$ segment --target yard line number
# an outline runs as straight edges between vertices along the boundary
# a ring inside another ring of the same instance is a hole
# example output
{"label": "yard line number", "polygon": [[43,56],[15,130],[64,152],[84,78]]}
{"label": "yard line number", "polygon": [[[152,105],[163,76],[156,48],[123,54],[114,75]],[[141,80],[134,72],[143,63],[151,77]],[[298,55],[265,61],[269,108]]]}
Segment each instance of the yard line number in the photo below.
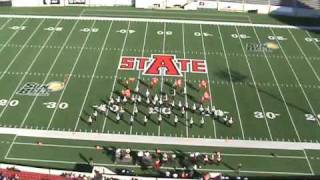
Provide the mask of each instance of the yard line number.
{"label": "yard line number", "polygon": [[156,34],[161,35],[165,35],[163,34],[167,35],[171,35],[174,33],[171,31],[162,31],[160,30],[156,32],[158,33]]}
{"label": "yard line number", "polygon": [[284,41],[288,39],[282,36],[268,36],[269,41],[270,40],[273,40]]}
{"label": "yard line number", "polygon": [[128,29],[122,29],[115,31],[122,34],[126,34],[128,32],[130,34],[137,32],[136,31],[131,29],[127,30]]}
{"label": "yard line number", "polygon": [[56,102],[44,102],[46,103],[42,103],[44,104],[46,108],[50,109],[54,109],[58,107],[58,108],[63,110],[68,108],[69,106],[69,104],[65,102],[58,103]]}
{"label": "yard line number", "polygon": [[99,29],[97,28],[83,28],[79,30],[82,32],[93,32],[94,33],[99,31]]}
{"label": "yard line number", "polygon": [[16,30],[25,30],[26,28],[26,26],[13,26],[8,28],[11,28],[9,29]]}
{"label": "yard line number", "polygon": [[247,39],[251,38],[251,37],[245,34],[231,34],[231,37],[236,39],[240,38],[241,39]]}
{"label": "yard line number", "polygon": [[8,106],[13,107],[15,107],[19,105],[19,101],[17,100],[12,100],[10,101],[6,99],[0,99],[0,107]]}
{"label": "yard line number", "polygon": [[262,119],[266,118],[271,120],[275,119],[280,116],[280,114],[272,112],[266,112],[264,115],[264,113],[259,111],[255,111],[254,113],[254,117],[258,119]]}
{"label": "yard line number", "polygon": [[202,32],[194,32],[194,36],[198,37],[205,36],[205,37],[209,36],[213,36],[214,35],[206,32],[200,33]]}
{"label": "yard line number", "polygon": [[305,114],[305,117],[307,121],[317,121],[315,120],[320,119],[320,114],[315,115],[311,114]]}
{"label": "yard line number", "polygon": [[320,39],[319,38],[315,38],[307,37],[306,36],[305,41],[310,42],[318,42],[316,43],[320,42]]}
{"label": "yard line number", "polygon": [[62,31],[63,29],[63,27],[47,27],[49,28],[45,28],[44,30],[49,31]]}

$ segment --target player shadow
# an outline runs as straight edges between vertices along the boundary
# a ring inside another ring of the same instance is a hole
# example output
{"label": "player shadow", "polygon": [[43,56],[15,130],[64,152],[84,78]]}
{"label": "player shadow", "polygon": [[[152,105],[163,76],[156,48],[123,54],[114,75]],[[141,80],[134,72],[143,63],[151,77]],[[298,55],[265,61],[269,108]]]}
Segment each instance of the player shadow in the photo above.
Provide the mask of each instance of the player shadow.
{"label": "player shadow", "polygon": [[187,87],[191,89],[192,90],[197,91],[200,90],[191,83],[190,82],[186,82]]}
{"label": "player shadow", "polygon": [[165,81],[164,84],[170,88],[174,86],[173,85],[170,81]]}
{"label": "player shadow", "polygon": [[117,83],[125,88],[129,88],[130,87],[121,80],[119,79],[118,78]]}
{"label": "player shadow", "polygon": [[176,154],[176,157],[180,166],[182,166],[182,167],[187,169],[193,166],[189,159],[189,155],[188,154],[183,152],[183,151],[175,149],[174,151],[173,149],[173,153]]}
{"label": "player shadow", "polygon": [[164,118],[164,122],[171,126],[171,127],[175,127],[174,123],[171,122],[169,118]]}
{"label": "player shadow", "polygon": [[230,81],[230,77],[231,75],[231,79],[233,83],[236,82],[244,82],[248,77],[237,71],[231,70],[230,71],[230,75],[228,71],[229,70],[224,70],[220,71],[214,74],[222,79],[227,80],[225,81]]}
{"label": "player shadow", "polygon": [[140,121],[141,120],[137,117],[139,116],[134,116],[135,123],[136,121],[139,125],[144,126],[144,123]]}
{"label": "player shadow", "polygon": [[150,115],[149,120],[156,125],[158,125],[158,123],[155,119],[154,121],[154,117],[153,119]]}
{"label": "player shadow", "polygon": [[[90,125],[87,120],[87,118],[91,115],[86,111],[84,110],[82,114],[83,114],[80,118],[80,120],[89,126]],[[85,117],[84,118],[84,116],[85,116]]]}
{"label": "player shadow", "polygon": [[237,169],[233,167],[224,161],[222,161],[221,164],[225,166],[227,168],[231,170],[236,171]]}
{"label": "player shadow", "polygon": [[[192,101],[192,103],[198,103],[197,99],[193,96],[191,94],[187,94],[188,100]],[[197,91],[198,91],[198,90],[197,89]]]}
{"label": "player shadow", "polygon": [[[102,99],[100,99],[100,102],[104,104],[108,104],[106,100]],[[91,106],[92,109],[95,110],[95,108]],[[109,98],[108,96],[107,98]]]}
{"label": "player shadow", "polygon": [[106,147],[108,146],[103,146],[103,155],[104,153],[107,157],[111,157],[110,158],[114,163],[116,159],[114,155],[115,153],[116,147],[112,146]]}
{"label": "player shadow", "polygon": [[88,159],[81,153],[79,153],[79,155],[80,159],[81,159],[88,164],[90,163],[89,159]]}
{"label": "player shadow", "polygon": [[140,81],[139,79],[140,84],[144,85],[146,88],[150,88],[150,87],[147,83],[140,79]]}
{"label": "player shadow", "polygon": [[[306,114],[312,114],[312,113],[292,103],[283,101],[283,99],[275,95],[270,93],[270,92],[264,90],[258,87],[257,88],[260,94],[261,93],[262,93],[282,103],[284,103],[290,107],[291,107],[300,111]],[[249,87],[254,88],[255,88],[254,85],[250,84],[249,83]]]}

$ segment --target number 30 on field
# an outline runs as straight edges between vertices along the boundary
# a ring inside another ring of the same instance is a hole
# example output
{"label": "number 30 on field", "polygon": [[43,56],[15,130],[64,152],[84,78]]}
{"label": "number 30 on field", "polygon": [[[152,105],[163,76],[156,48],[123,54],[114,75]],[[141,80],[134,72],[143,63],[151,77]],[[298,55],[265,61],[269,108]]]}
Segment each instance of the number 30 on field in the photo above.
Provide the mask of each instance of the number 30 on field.
{"label": "number 30 on field", "polygon": [[272,119],[270,120],[275,119],[279,116],[281,115],[273,112],[267,112],[264,114],[263,112],[257,111],[255,112],[254,113],[254,117],[258,119],[264,119],[262,118]]}
{"label": "number 30 on field", "polygon": [[59,103],[55,102],[45,102],[47,103],[42,103],[47,107],[45,108],[52,109],[58,108],[63,110],[68,108],[69,107],[68,103],[64,102]]}

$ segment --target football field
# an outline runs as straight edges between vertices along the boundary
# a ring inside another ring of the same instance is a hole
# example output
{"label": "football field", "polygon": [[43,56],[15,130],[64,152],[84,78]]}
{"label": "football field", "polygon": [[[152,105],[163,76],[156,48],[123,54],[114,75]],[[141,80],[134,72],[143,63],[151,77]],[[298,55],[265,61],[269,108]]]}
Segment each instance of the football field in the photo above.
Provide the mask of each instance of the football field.
{"label": "football field", "polygon": [[[276,142],[319,143],[320,138],[320,35],[319,30],[309,30],[273,25],[263,27],[239,23],[206,23],[177,20],[158,21],[149,19],[136,20],[132,19],[94,18],[89,19],[69,18],[15,17],[0,17],[0,127],[5,128],[20,128],[32,130],[51,130],[58,131],[150,136],[214,139],[244,140]],[[178,108],[167,108],[171,115],[165,117],[159,122],[157,113],[151,114],[148,122],[144,124],[144,117],[148,115],[150,105],[145,103],[147,90],[152,96],[172,93],[174,84],[178,79],[182,80],[182,88],[178,89],[174,101],[177,107],[179,103],[198,106],[204,93],[208,92],[211,98],[203,103],[204,108],[216,107],[235,120],[231,127],[226,126],[223,122],[190,110],[182,115]],[[111,96],[116,99],[125,89],[131,89],[133,94],[141,94],[142,103],[130,102],[123,104],[124,112],[121,120],[117,120],[117,115],[111,107],[104,113],[99,113],[96,121],[91,126],[87,121],[94,111],[94,107],[107,102]],[[304,151],[293,153],[293,157],[277,166],[286,167],[287,173],[320,174],[316,171],[317,151]],[[20,162],[29,155],[20,150],[31,148],[30,144],[24,143],[25,139],[15,136],[9,138],[3,160]],[[154,60],[158,57],[173,57],[171,66],[177,69],[177,75],[169,76],[168,63],[156,74],[148,74],[148,68],[152,69]],[[291,159],[303,162],[297,167],[288,165]],[[155,76],[160,80],[152,89],[150,83]],[[261,166],[261,170],[276,172],[273,167]],[[209,84],[206,89],[199,88],[202,80]],[[174,114],[180,118],[178,124],[174,126]],[[259,150],[253,150],[243,154],[259,154]],[[49,162],[52,157],[41,154]],[[205,121],[203,126],[199,123],[203,117]],[[148,60],[146,64],[141,63],[141,59]],[[64,161],[68,161],[68,156],[64,156]],[[183,66],[182,60],[188,61]],[[194,122],[190,125],[191,117]],[[314,158],[310,159],[308,153]]]}

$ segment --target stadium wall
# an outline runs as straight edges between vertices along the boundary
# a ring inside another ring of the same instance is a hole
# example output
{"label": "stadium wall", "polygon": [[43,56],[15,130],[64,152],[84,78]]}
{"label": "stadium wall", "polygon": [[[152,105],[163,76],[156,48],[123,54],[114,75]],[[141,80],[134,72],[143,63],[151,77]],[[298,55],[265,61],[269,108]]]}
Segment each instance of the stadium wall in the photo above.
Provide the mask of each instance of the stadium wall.
{"label": "stadium wall", "polygon": [[12,2],[12,6],[15,7],[27,7],[56,6],[133,6],[134,4],[134,0],[11,0]]}
{"label": "stadium wall", "polygon": [[220,11],[247,12],[255,12],[259,14],[272,14],[292,16],[319,17],[320,17],[320,11],[315,9],[298,8],[286,6],[280,6],[277,4],[271,4],[266,1],[250,1],[253,2],[259,2],[262,4],[246,3],[242,3],[247,1],[240,0],[236,0],[232,1],[228,0],[218,0],[220,1],[212,0],[12,0],[12,7],[23,7],[46,6],[134,6],[134,4],[136,8],[153,9],[161,9],[170,8],[178,6],[183,8],[186,10],[209,9],[216,9]]}

